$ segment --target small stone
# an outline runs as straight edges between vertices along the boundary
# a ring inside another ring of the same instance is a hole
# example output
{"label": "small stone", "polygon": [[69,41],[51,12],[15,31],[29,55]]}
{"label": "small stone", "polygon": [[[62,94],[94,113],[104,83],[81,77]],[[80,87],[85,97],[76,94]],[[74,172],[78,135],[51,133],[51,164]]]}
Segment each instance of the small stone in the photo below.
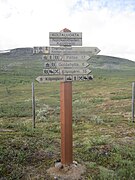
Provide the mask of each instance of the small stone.
{"label": "small stone", "polygon": [[77,161],[73,161],[73,164],[77,165],[78,164]]}
{"label": "small stone", "polygon": [[55,165],[56,168],[61,169],[63,168],[63,166],[61,162],[56,162]]}
{"label": "small stone", "polygon": [[57,180],[58,180],[57,176],[55,176],[54,179]]}

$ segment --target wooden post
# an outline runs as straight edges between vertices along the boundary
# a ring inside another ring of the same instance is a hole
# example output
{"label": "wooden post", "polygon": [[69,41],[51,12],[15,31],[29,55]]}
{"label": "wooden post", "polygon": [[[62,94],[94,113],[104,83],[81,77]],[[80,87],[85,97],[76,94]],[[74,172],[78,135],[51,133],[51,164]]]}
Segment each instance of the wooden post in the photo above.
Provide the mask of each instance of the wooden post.
{"label": "wooden post", "polygon": [[72,149],[72,82],[61,82],[60,85],[60,111],[61,129],[61,163],[64,165],[68,165],[73,163],[73,159],[72,154],[73,154]]}
{"label": "wooden post", "polygon": [[135,102],[134,104],[135,98],[135,83],[133,81],[132,83],[132,121],[135,122],[134,119],[134,106]]}
{"label": "wooden post", "polygon": [[32,81],[32,123],[34,129],[35,127],[35,94],[34,87],[34,83]]}

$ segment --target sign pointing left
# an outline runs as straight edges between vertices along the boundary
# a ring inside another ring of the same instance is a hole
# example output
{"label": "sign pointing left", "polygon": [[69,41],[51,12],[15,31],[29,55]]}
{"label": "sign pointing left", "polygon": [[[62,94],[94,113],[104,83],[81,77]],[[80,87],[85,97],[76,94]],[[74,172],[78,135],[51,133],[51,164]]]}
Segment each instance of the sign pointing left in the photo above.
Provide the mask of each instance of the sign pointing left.
{"label": "sign pointing left", "polygon": [[53,82],[60,81],[58,82],[63,81],[65,80],[65,76],[56,75],[54,76],[39,76],[35,79],[40,83],[51,82],[49,81]]}
{"label": "sign pointing left", "polygon": [[40,76],[35,79],[40,83],[52,82],[56,82],[71,81],[88,81],[93,79],[93,76],[91,75],[77,74],[79,75],[55,75],[51,76],[53,75],[47,76]]}

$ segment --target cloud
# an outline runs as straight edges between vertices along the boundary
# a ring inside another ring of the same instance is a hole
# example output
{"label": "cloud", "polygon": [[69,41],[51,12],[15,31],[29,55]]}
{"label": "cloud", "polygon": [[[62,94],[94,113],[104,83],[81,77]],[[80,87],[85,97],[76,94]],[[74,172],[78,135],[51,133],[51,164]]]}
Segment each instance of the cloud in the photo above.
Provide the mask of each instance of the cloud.
{"label": "cloud", "polygon": [[39,46],[45,46],[49,45],[49,32],[56,31],[56,32],[66,27],[76,32],[83,32],[83,46],[96,46],[101,49],[101,54],[123,57],[135,60],[135,38],[134,34],[135,30],[135,5],[134,0],[129,0],[125,1],[121,0],[73,0],[51,0],[47,1],[43,0],[4,0],[0,0],[0,20],[1,24],[0,33],[0,49],[5,49],[18,47]]}
{"label": "cloud", "polygon": [[93,45],[97,46],[101,49],[101,53],[99,54],[105,54],[123,57],[128,58],[135,60],[135,38],[134,34],[135,30],[135,14],[133,0],[132,2],[131,0],[129,4],[126,3],[122,4],[123,1],[87,1],[81,0],[83,1],[78,1],[72,20],[73,21],[75,21],[79,16],[78,28],[81,27],[81,31],[83,32],[83,39],[84,45]]}

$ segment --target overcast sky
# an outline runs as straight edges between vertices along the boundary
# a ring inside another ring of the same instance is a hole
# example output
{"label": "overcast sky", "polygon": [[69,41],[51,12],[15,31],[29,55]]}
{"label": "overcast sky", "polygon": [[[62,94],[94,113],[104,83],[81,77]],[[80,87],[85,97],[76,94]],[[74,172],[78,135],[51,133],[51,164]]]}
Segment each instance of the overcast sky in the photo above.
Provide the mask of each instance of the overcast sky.
{"label": "overcast sky", "polygon": [[49,46],[49,32],[58,32],[64,28],[68,28],[73,32],[82,32],[82,36],[83,46],[97,47],[102,51],[98,54],[108,55],[130,59],[135,61],[135,0],[0,0],[0,50],[21,47],[45,46]]}

